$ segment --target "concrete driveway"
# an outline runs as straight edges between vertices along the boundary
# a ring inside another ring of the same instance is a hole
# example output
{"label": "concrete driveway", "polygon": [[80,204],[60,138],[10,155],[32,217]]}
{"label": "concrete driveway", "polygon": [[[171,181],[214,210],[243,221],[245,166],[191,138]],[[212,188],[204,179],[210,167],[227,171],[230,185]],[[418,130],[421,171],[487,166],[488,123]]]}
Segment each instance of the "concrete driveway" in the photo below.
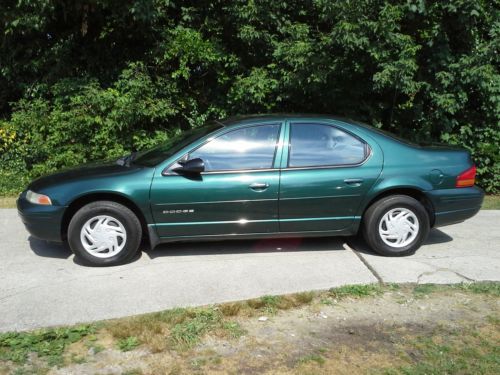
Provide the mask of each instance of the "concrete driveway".
{"label": "concrete driveway", "polygon": [[91,268],[75,263],[71,253],[65,246],[50,244],[30,238],[13,209],[0,209],[0,331],[19,330],[119,317],[161,310],[174,307],[200,305],[252,298],[268,294],[279,294],[322,289],[348,284],[384,282],[451,283],[478,280],[500,280],[500,211],[482,211],[474,218],[464,223],[433,230],[426,244],[415,255],[402,258],[384,258],[369,252],[362,243],[352,238],[295,239],[281,240],[241,241],[163,245],[152,251],[143,252],[132,264],[110,268]]}

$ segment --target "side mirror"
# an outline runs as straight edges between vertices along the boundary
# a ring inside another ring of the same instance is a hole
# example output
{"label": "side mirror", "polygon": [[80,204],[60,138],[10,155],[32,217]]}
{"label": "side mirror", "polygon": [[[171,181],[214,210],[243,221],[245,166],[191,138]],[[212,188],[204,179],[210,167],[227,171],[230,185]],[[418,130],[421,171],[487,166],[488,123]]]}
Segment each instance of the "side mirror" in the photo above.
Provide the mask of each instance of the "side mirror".
{"label": "side mirror", "polygon": [[205,171],[205,166],[204,161],[200,158],[197,158],[189,160],[180,162],[179,163],[181,166],[172,170],[176,171],[174,172],[181,173],[185,173],[200,174],[200,173]]}

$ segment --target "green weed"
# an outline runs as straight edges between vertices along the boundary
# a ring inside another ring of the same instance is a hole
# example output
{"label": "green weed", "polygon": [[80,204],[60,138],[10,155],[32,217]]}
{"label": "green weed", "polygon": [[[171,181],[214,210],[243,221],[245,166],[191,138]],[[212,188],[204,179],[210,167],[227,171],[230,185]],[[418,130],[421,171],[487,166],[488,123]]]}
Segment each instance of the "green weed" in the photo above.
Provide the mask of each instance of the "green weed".
{"label": "green weed", "polygon": [[300,359],[296,362],[299,364],[311,362],[314,362],[320,365],[323,365],[325,362],[325,358],[322,356],[318,354],[311,354],[298,358]]}
{"label": "green weed", "polygon": [[197,343],[198,343],[201,337],[210,330],[220,326],[222,319],[222,314],[213,308],[207,308],[205,309],[201,308],[192,310],[192,316],[174,325],[171,332],[169,340],[172,347],[178,349],[188,349],[192,347]]}
{"label": "green weed", "polygon": [[67,345],[78,341],[89,334],[93,332],[93,327],[86,325],[82,325],[68,328],[46,329],[32,332],[12,332],[0,334],[0,360],[9,360],[20,364],[25,363],[28,354],[32,352],[37,353],[38,357],[45,358],[49,366],[61,365],[63,361],[62,355]]}
{"label": "green weed", "polygon": [[365,285],[348,285],[330,289],[329,294],[333,297],[339,299],[347,297],[354,297],[358,298],[362,297],[373,296],[382,293],[382,288],[377,284],[369,284]]}
{"label": "green weed", "polygon": [[138,345],[139,347],[139,341],[137,337],[131,336],[128,337],[123,339],[118,340],[117,347],[122,351],[129,351],[135,349]]}
{"label": "green weed", "polygon": [[434,292],[437,290],[437,286],[434,284],[419,284],[418,286],[417,284],[413,290],[413,295],[417,298],[421,298]]}
{"label": "green weed", "polygon": [[500,283],[496,282],[477,282],[473,283],[462,283],[455,286],[460,289],[465,291],[470,292],[477,294],[485,294],[492,295],[498,297],[500,296]]}
{"label": "green weed", "polygon": [[236,322],[228,321],[229,322],[224,322],[222,325],[223,330],[225,331],[230,338],[238,338],[244,335],[246,332],[241,326],[240,324]]}

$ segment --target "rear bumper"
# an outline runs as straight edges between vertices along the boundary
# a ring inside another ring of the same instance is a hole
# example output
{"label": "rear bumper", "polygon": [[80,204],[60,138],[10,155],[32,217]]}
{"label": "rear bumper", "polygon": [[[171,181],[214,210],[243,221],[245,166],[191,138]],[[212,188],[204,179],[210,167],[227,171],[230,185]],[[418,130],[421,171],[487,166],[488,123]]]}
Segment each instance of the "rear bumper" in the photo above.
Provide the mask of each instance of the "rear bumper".
{"label": "rear bumper", "polygon": [[57,242],[62,242],[61,233],[61,227],[63,215],[66,208],[65,206],[47,206],[32,204],[26,200],[26,192],[23,192],[17,200],[17,205],[18,213],[26,229],[32,236],[43,240]]}
{"label": "rear bumper", "polygon": [[475,215],[480,210],[484,197],[484,191],[478,187],[474,186],[475,187],[465,188],[447,189],[428,191],[427,194],[433,205],[435,213],[434,227],[442,226],[461,222]]}

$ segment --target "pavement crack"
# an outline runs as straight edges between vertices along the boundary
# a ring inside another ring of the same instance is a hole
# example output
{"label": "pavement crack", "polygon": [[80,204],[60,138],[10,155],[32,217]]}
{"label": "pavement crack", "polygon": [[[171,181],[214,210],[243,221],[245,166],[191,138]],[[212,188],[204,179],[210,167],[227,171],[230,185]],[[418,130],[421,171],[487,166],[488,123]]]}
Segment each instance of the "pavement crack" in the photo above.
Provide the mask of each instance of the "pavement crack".
{"label": "pavement crack", "polygon": [[416,284],[420,284],[421,280],[422,277],[436,274],[439,272],[448,272],[452,273],[465,280],[470,282],[474,282],[477,281],[464,275],[454,270],[447,268],[437,268],[436,270],[423,272],[422,273],[418,275]]}
{"label": "pavement crack", "polygon": [[382,278],[378,273],[369,263],[363,256],[363,255],[354,249],[352,248],[346,243],[346,247],[352,251],[356,255],[369,271],[370,271],[380,284],[384,284],[384,282]]}

